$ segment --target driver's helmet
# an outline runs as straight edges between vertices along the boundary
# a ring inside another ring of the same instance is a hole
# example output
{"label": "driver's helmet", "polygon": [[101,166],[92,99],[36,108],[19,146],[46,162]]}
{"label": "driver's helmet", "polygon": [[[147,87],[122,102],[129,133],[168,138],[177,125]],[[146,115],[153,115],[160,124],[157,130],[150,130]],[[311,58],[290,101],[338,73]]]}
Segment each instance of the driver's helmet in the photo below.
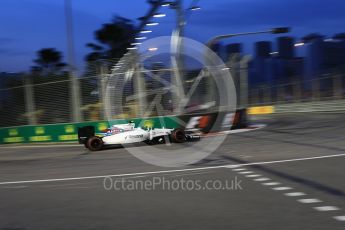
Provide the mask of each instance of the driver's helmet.
{"label": "driver's helmet", "polygon": [[130,120],[129,123],[134,129],[135,126],[135,122],[132,120]]}

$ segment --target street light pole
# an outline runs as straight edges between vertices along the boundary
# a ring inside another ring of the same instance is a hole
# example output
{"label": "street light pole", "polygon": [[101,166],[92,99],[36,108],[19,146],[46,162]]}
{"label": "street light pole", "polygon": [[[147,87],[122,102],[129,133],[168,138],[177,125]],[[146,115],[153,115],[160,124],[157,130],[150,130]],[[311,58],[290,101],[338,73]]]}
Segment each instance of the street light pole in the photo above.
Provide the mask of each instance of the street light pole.
{"label": "street light pole", "polygon": [[255,35],[260,34],[275,34],[286,33],[290,31],[290,28],[286,27],[280,27],[278,28],[274,28],[269,30],[253,32],[249,32],[230,34],[218,35],[210,39],[206,44],[209,48],[210,47],[216,42],[220,40],[237,36]]}
{"label": "street light pole", "polygon": [[31,125],[37,125],[37,121],[36,114],[35,115],[36,109],[34,99],[34,95],[33,91],[32,82],[31,76],[24,76],[24,83],[25,101],[26,111],[28,118],[28,124]]}
{"label": "street light pole", "polygon": [[176,11],[177,17],[177,21],[176,28],[172,34],[172,40],[171,44],[172,52],[173,56],[171,58],[174,74],[172,81],[174,86],[176,90],[173,95],[174,95],[173,99],[174,111],[177,115],[183,113],[183,109],[180,105],[181,100],[185,97],[185,93],[183,84],[184,80],[184,71],[183,48],[183,37],[185,24],[186,24],[184,11],[182,7],[182,0],[176,0],[174,7]]}
{"label": "street light pole", "polygon": [[72,13],[71,0],[65,0],[65,9],[66,29],[67,41],[68,59],[69,75],[71,83],[70,84],[70,89],[71,105],[73,122],[78,122],[82,121],[82,119],[80,109],[80,93],[79,82],[77,78],[76,80],[75,67],[74,45],[72,18]]}
{"label": "street light pole", "polygon": [[[229,34],[218,35],[213,37],[209,40],[207,41],[206,45],[208,48],[206,52],[204,54],[204,59],[207,63],[208,59],[209,53],[208,53],[212,46],[213,45],[217,42],[224,39],[239,36],[255,35],[262,34],[277,34],[286,33],[290,31],[290,28],[286,27],[278,27],[280,28],[275,28],[268,30],[252,32],[245,32],[241,33]],[[250,57],[246,57],[241,61],[240,65],[241,71],[240,78],[240,85],[238,86],[240,95],[240,101],[239,99],[240,106],[246,106],[248,102],[248,77],[244,75],[248,75],[248,71],[243,69],[243,68],[247,68]],[[214,100],[214,98],[213,91],[215,86],[213,82],[210,78],[208,82],[209,92],[209,96],[208,100]]]}

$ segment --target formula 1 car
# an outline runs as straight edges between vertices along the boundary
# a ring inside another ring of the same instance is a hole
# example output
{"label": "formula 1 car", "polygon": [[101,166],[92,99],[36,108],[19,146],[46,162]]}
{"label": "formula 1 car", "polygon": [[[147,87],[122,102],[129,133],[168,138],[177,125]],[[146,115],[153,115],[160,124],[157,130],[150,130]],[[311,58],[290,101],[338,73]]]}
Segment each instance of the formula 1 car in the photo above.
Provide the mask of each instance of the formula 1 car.
{"label": "formula 1 car", "polygon": [[92,151],[98,151],[102,149],[106,146],[112,146],[144,142],[151,145],[154,144],[163,143],[167,140],[174,143],[182,143],[188,141],[195,141],[200,139],[200,135],[192,133],[187,134],[184,130],[179,128],[175,129],[159,128],[148,129],[144,129],[140,127],[135,127],[135,124],[131,122],[132,123],[114,125],[108,128],[100,133],[95,134],[95,127],[89,126],[82,127],[78,129],[78,140],[80,144],[84,144],[86,148]]}

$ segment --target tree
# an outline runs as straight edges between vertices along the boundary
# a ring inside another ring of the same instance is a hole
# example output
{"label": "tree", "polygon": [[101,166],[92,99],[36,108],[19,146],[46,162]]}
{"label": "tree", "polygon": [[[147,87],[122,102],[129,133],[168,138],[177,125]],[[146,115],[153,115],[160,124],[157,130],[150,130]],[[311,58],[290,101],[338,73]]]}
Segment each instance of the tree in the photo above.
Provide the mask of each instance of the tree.
{"label": "tree", "polygon": [[62,70],[66,65],[66,64],[62,62],[62,55],[60,51],[58,51],[54,48],[44,48],[38,51],[37,52],[37,57],[38,58],[33,61],[38,65],[31,68],[31,72],[42,75],[60,75]]}
{"label": "tree", "polygon": [[307,43],[312,41],[316,39],[323,39],[324,37],[323,35],[316,33],[313,33],[309,34],[303,37],[302,40],[304,43]]}
{"label": "tree", "polygon": [[345,33],[339,33],[335,35],[334,34],[333,39],[344,40],[345,40]]}
{"label": "tree", "polygon": [[[37,56],[34,62],[37,65],[31,67],[31,73],[25,77],[29,79],[34,86],[33,87],[34,99],[36,110],[42,112],[41,117],[37,118],[39,123],[48,123],[65,122],[69,121],[69,113],[67,112],[69,108],[69,83],[69,77],[65,69],[66,65],[62,60],[62,53],[54,48],[43,48],[37,51]],[[40,85],[40,83],[47,83],[49,84]]]}
{"label": "tree", "polygon": [[107,23],[102,25],[102,27],[94,32],[95,38],[98,42],[98,44],[92,43],[88,43],[85,45],[93,50],[86,57],[86,61],[90,63],[97,61],[104,60],[117,59],[121,58],[126,51],[133,39],[135,32],[135,28],[131,20],[121,17],[115,16],[111,23]]}

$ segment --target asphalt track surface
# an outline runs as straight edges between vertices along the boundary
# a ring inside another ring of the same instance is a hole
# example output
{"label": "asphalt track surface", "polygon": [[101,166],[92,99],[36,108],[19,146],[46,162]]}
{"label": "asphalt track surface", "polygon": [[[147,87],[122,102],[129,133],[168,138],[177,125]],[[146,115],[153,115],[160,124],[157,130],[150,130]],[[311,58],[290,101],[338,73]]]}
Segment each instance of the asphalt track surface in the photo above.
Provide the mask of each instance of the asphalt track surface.
{"label": "asphalt track surface", "polygon": [[[112,149],[91,154],[80,146],[12,146],[0,147],[0,229],[155,229],[293,229],[345,229],[345,114],[323,113],[299,113],[301,114],[275,115],[255,118],[255,122],[266,123],[268,127],[258,130],[230,135],[218,150],[204,160],[184,168],[162,168],[145,163],[135,158],[124,149]],[[167,184],[155,187],[131,189],[120,187],[125,178],[125,185],[163,179]],[[218,181],[221,186],[211,186],[204,188],[207,181]],[[117,189],[109,189],[109,185],[115,181],[120,183]],[[190,182],[189,187],[181,188],[181,180]],[[103,175],[114,175],[105,181]],[[195,188],[196,181],[201,185],[200,189]]]}

